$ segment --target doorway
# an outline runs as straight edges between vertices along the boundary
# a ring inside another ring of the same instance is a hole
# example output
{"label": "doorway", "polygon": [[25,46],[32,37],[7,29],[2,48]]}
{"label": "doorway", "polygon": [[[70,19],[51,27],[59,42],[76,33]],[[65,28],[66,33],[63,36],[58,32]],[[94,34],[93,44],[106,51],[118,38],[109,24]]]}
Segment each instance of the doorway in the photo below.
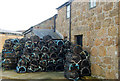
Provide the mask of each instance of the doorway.
{"label": "doorway", "polygon": [[75,43],[79,45],[83,46],[83,35],[76,35],[75,38]]}

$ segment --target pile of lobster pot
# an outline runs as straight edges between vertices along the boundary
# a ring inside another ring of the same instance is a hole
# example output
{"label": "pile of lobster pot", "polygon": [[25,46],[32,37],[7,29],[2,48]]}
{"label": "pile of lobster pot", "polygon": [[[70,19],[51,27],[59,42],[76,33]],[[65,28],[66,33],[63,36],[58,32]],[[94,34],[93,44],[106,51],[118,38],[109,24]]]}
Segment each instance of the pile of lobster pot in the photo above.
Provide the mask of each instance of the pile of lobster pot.
{"label": "pile of lobster pot", "polygon": [[24,47],[24,43],[25,43],[23,40],[23,39],[18,40],[20,39],[8,39],[4,41],[6,42],[5,43],[3,47],[2,54],[2,66],[3,68],[8,70],[9,69],[15,69],[17,65],[17,63],[20,57],[23,53],[23,51],[22,51]]}
{"label": "pile of lobster pot", "polygon": [[47,35],[48,36],[44,36],[43,39],[41,39],[37,36],[31,36],[30,38],[14,39],[10,39],[6,40],[2,52],[2,65],[4,69],[15,69],[16,67],[16,71],[19,73],[31,72],[46,71],[63,71],[64,69],[65,56],[67,52],[67,49],[70,48],[70,43],[69,41],[61,40],[53,40],[51,36]]}
{"label": "pile of lobster pot", "polygon": [[86,76],[90,76],[91,75],[90,64],[89,60],[89,56],[88,52],[83,50],[81,47],[82,46],[76,45],[74,46],[73,44],[72,49],[72,50],[67,53],[65,57],[66,57],[66,59],[64,67],[64,75],[67,79],[77,81],[79,78],[80,80],[80,77]]}
{"label": "pile of lobster pot", "polygon": [[39,72],[37,71],[41,72],[58,71],[63,71],[64,69],[64,64],[65,56],[64,56],[66,52],[65,51],[64,46],[65,42],[62,40],[52,40],[52,37],[48,36],[43,37],[43,39],[41,39],[37,36],[32,36],[29,40],[28,38],[25,44],[25,48],[23,50],[23,54],[17,64],[17,72],[21,73],[30,72]]}
{"label": "pile of lobster pot", "polygon": [[52,39],[52,37],[48,35],[43,37],[43,39],[41,39],[37,36],[36,35],[34,36],[29,37],[31,38],[13,39],[9,39],[5,40],[5,43],[3,47],[2,54],[2,67],[5,69],[16,69],[17,74],[18,73],[33,72],[41,72],[58,71],[64,71],[64,74],[67,79],[69,79],[76,80],[80,78],[78,77],[90,75],[90,67],[89,58],[89,54],[81,48],[82,47],[78,45],[74,45],[70,42],[66,40],[56,40]]}

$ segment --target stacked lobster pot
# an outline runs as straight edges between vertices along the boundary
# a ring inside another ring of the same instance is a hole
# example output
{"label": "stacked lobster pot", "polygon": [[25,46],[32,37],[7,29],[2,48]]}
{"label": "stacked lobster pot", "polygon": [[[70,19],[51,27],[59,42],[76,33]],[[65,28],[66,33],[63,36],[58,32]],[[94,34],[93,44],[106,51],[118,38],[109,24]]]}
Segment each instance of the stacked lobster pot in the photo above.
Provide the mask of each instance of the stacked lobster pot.
{"label": "stacked lobster pot", "polygon": [[27,37],[25,44],[24,43],[23,53],[17,64],[16,71],[19,73],[31,72],[35,72],[41,69],[38,65],[39,57],[40,49],[39,51],[38,45],[39,37],[35,36],[34,37],[32,36],[29,40]]}
{"label": "stacked lobster pot", "polygon": [[23,40],[15,39],[8,39],[4,41],[6,42],[5,43],[3,47],[2,54],[2,67],[5,69],[15,69],[17,64],[18,58],[19,60],[21,53],[22,55],[22,48],[23,48],[21,44],[19,43]]}
{"label": "stacked lobster pot", "polygon": [[15,69],[16,67],[16,72],[20,73],[31,72],[41,72],[58,71],[64,71],[64,76],[68,79],[73,80],[77,80],[81,77],[83,76],[87,76],[91,74],[90,67],[89,58],[89,54],[85,51],[83,50],[81,46],[77,45],[73,45],[72,43],[66,40],[56,40],[52,39],[52,37],[48,35],[43,37],[43,39],[41,39],[37,36],[36,35],[34,36],[29,37],[31,38],[14,39],[10,39],[6,40],[4,46],[3,45],[2,56],[2,64],[3,68],[8,69]]}
{"label": "stacked lobster pot", "polygon": [[86,76],[90,76],[91,74],[90,67],[89,58],[89,54],[80,47],[82,46],[77,45],[73,45],[71,49],[71,51],[69,51],[66,55],[66,61],[64,67],[65,68],[64,75],[67,79],[77,81],[79,79],[81,78],[79,77]]}
{"label": "stacked lobster pot", "polygon": [[52,71],[63,71],[64,69],[65,53],[66,53],[65,50],[65,45],[66,43],[62,40],[53,40],[51,36],[47,35],[48,36],[44,36],[43,39],[41,39],[37,36],[33,36],[29,38],[31,39],[27,39],[23,50],[23,54],[17,64],[17,68],[16,68],[18,73],[32,72],[36,72],[40,71],[38,72],[47,71],[45,72]]}

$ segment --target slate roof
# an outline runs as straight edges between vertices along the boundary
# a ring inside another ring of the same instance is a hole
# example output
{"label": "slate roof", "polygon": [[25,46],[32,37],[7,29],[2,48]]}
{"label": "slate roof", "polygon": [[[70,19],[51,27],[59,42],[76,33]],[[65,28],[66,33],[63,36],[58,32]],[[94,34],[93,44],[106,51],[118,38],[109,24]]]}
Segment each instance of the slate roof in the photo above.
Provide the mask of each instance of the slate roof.
{"label": "slate roof", "polygon": [[69,4],[69,2],[66,2],[57,8],[56,9],[58,10],[65,6]]}
{"label": "slate roof", "polygon": [[41,38],[44,38],[42,37],[48,35],[52,36],[53,39],[62,39],[59,34],[58,35],[55,31],[54,33],[54,30],[50,29],[33,29],[33,33]]}
{"label": "slate roof", "polygon": [[56,9],[58,10],[64,7],[65,6],[69,5],[70,3],[74,1],[75,0],[70,0],[66,2],[57,8]]}

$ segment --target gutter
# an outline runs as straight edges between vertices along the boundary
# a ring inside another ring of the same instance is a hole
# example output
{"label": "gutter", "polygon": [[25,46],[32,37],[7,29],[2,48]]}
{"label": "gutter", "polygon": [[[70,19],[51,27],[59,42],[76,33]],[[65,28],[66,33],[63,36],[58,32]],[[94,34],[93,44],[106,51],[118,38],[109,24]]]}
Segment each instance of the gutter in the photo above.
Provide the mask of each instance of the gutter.
{"label": "gutter", "polygon": [[22,33],[24,35],[28,34],[29,33],[33,30],[33,27],[30,27],[30,28]]}

